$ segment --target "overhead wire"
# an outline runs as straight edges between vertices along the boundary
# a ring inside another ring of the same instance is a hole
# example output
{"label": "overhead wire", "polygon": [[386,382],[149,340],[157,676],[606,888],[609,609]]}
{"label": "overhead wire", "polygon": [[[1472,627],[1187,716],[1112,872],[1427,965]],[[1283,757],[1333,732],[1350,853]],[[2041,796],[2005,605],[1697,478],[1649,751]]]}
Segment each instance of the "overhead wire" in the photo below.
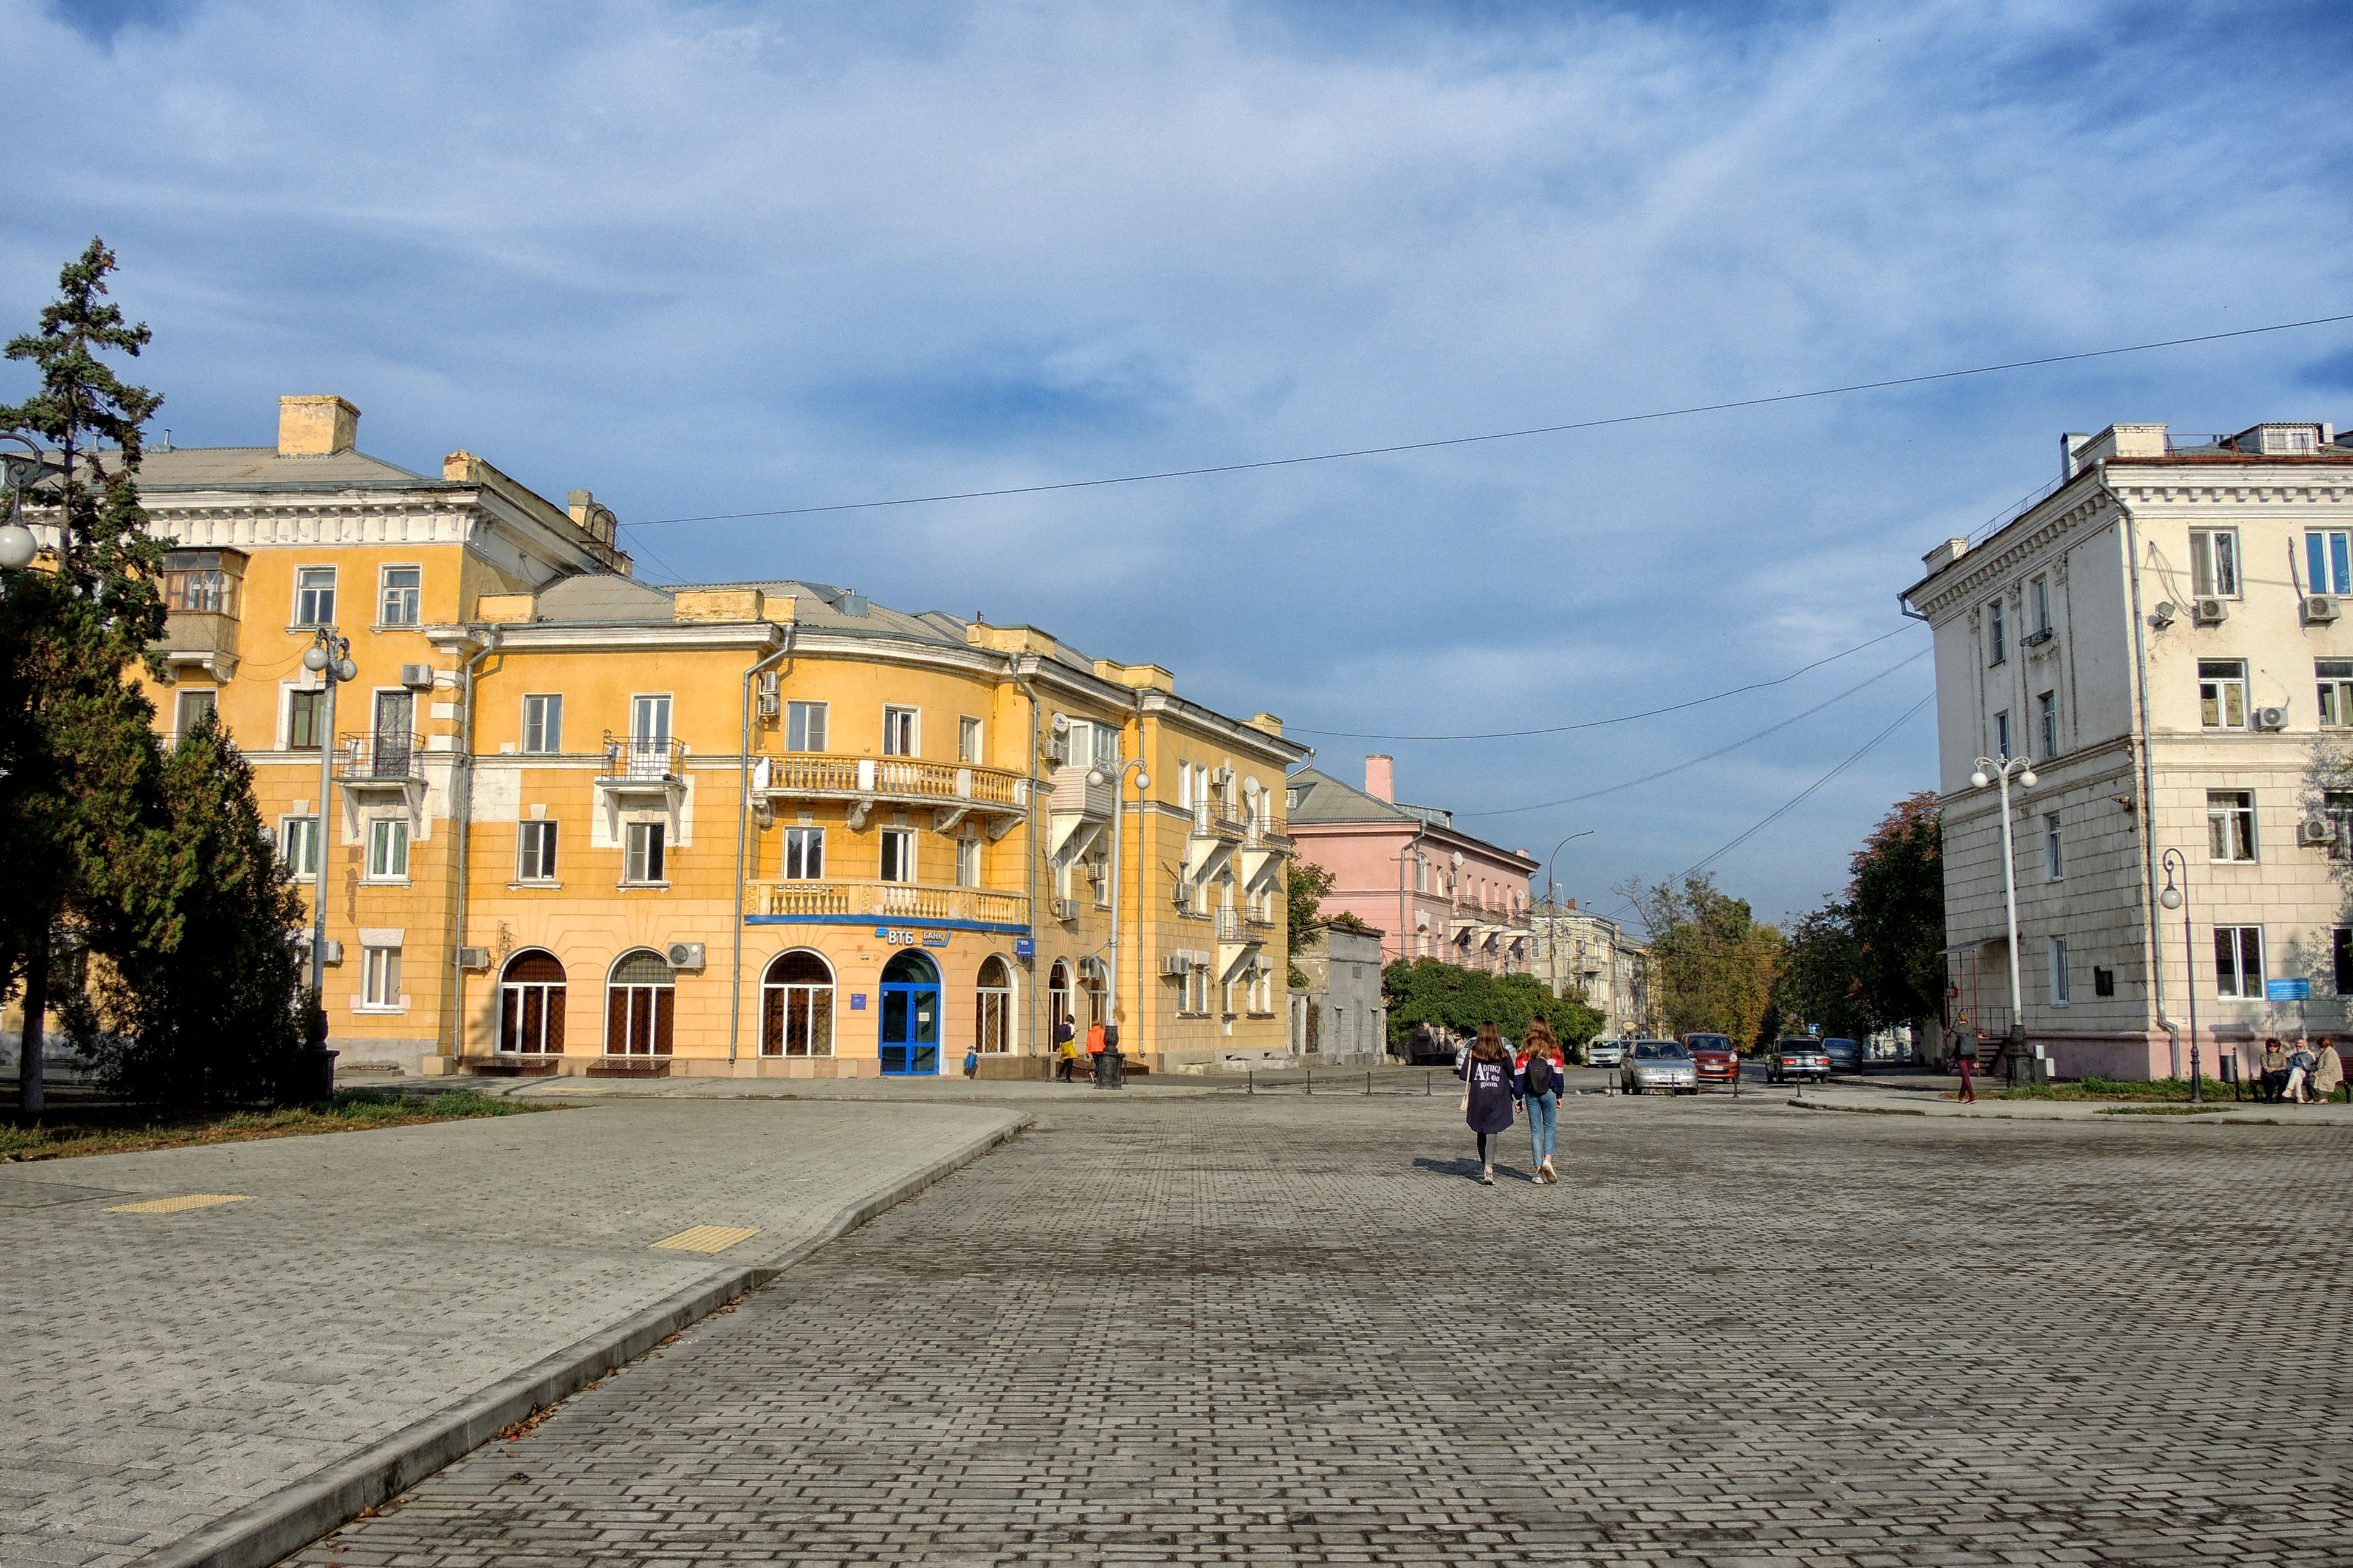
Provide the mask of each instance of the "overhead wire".
{"label": "overhead wire", "polygon": [[2294,330],[2353,321],[2351,313],[2095,350],[2050,355],[1956,370],[1919,374],[1847,384],[1536,426],[1303,455],[1102,478],[867,500],[645,520],[622,526],[643,528],[890,508],[1133,484],[1428,450],[1587,430],[1849,395]]}

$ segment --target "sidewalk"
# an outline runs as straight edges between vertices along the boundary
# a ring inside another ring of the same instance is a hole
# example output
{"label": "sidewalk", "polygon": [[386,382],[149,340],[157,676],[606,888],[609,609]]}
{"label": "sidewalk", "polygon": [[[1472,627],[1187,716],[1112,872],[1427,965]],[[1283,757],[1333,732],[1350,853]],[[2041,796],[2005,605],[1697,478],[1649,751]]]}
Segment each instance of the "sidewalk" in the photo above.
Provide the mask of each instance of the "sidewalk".
{"label": "sidewalk", "polygon": [[[0,1559],[14,1563],[267,1563],[672,1333],[804,1252],[983,1152],[1031,1119],[987,1105],[865,1106],[630,1099],[535,1114],[9,1166],[0,1170],[0,1336],[11,1348],[0,1407]],[[657,1249],[653,1245],[699,1225],[753,1232],[721,1252]],[[118,1213],[120,1205],[197,1194],[237,1197],[174,1212]]]}
{"label": "sidewalk", "polygon": [[[2109,1101],[1998,1099],[1999,1089],[1978,1079],[1979,1099],[1972,1105],[1942,1097],[1957,1089],[1959,1080],[1915,1077],[1898,1081],[1838,1078],[1826,1086],[1778,1086],[1771,1092],[1810,1108],[1852,1111],[2021,1120],[2210,1123],[2221,1121],[2292,1125],[2353,1125],[2353,1104],[2296,1105],[2223,1099],[2207,1101],[2207,1110],[2191,1113],[2184,1101]],[[2165,1107],[2155,1115],[2143,1107]]]}

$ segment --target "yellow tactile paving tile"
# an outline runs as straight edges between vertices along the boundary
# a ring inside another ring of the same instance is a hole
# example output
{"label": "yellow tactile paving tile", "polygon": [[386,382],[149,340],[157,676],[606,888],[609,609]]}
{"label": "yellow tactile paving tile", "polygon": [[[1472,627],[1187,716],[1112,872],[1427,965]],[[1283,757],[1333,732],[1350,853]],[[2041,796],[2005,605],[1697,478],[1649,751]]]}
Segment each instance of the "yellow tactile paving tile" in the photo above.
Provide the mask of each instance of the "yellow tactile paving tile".
{"label": "yellow tactile paving tile", "polygon": [[694,1226],[651,1244],[651,1247],[714,1254],[727,1249],[759,1233],[757,1229],[702,1225]]}
{"label": "yellow tactile paving tile", "polygon": [[207,1194],[193,1194],[175,1197],[146,1201],[129,1205],[110,1206],[103,1212],[142,1214],[168,1214],[227,1204],[251,1200],[250,1195]]}

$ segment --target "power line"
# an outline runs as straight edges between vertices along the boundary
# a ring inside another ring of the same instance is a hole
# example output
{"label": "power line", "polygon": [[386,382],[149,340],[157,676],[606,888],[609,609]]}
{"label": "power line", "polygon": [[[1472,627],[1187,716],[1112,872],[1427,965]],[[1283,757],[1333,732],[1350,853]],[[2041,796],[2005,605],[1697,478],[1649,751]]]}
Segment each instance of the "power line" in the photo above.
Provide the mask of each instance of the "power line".
{"label": "power line", "polygon": [[1105,478],[890,499],[640,521],[622,526],[637,528],[781,517],[1004,497],[1155,481],[1402,453],[1590,429],[1775,405],[2188,345],[2353,321],[2352,313],[2340,315],[1954,370],[1546,426],[1284,458],[1197,467]]}
{"label": "power line", "polygon": [[1621,723],[1672,712],[1736,695],[1785,684],[1799,676],[1903,634],[1911,627],[1907,625],[1809,664],[1777,679],[1760,681],[1659,708],[1606,719],[1544,728],[1508,731],[1433,735],[1391,734],[1325,731],[1293,726],[1290,732],[1315,734],[1329,737],[1390,741],[1444,742],[1525,737],[1560,733]]}
{"label": "power line", "polygon": [[1643,776],[1562,799],[1522,806],[1479,812],[1459,812],[1452,815],[1467,818],[1488,817],[1546,809],[1587,801],[1658,780],[1729,753],[1812,716],[1927,656],[1934,648],[1925,648],[1820,703],[1724,747]]}

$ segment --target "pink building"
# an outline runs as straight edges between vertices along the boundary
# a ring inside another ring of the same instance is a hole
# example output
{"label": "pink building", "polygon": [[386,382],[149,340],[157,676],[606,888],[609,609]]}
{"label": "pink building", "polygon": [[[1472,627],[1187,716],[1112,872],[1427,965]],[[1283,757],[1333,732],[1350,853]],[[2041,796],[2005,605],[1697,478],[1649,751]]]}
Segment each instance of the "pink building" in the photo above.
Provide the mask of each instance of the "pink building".
{"label": "pink building", "polygon": [[1428,956],[1493,973],[1526,973],[1531,956],[1529,913],[1531,879],[1539,864],[1524,850],[1505,850],[1454,829],[1450,811],[1395,802],[1393,757],[1366,757],[1365,786],[1361,790],[1311,767],[1289,774],[1286,819],[1299,861],[1319,864],[1335,877],[1323,905],[1324,919],[1346,910],[1388,933],[1383,943],[1385,959]]}

